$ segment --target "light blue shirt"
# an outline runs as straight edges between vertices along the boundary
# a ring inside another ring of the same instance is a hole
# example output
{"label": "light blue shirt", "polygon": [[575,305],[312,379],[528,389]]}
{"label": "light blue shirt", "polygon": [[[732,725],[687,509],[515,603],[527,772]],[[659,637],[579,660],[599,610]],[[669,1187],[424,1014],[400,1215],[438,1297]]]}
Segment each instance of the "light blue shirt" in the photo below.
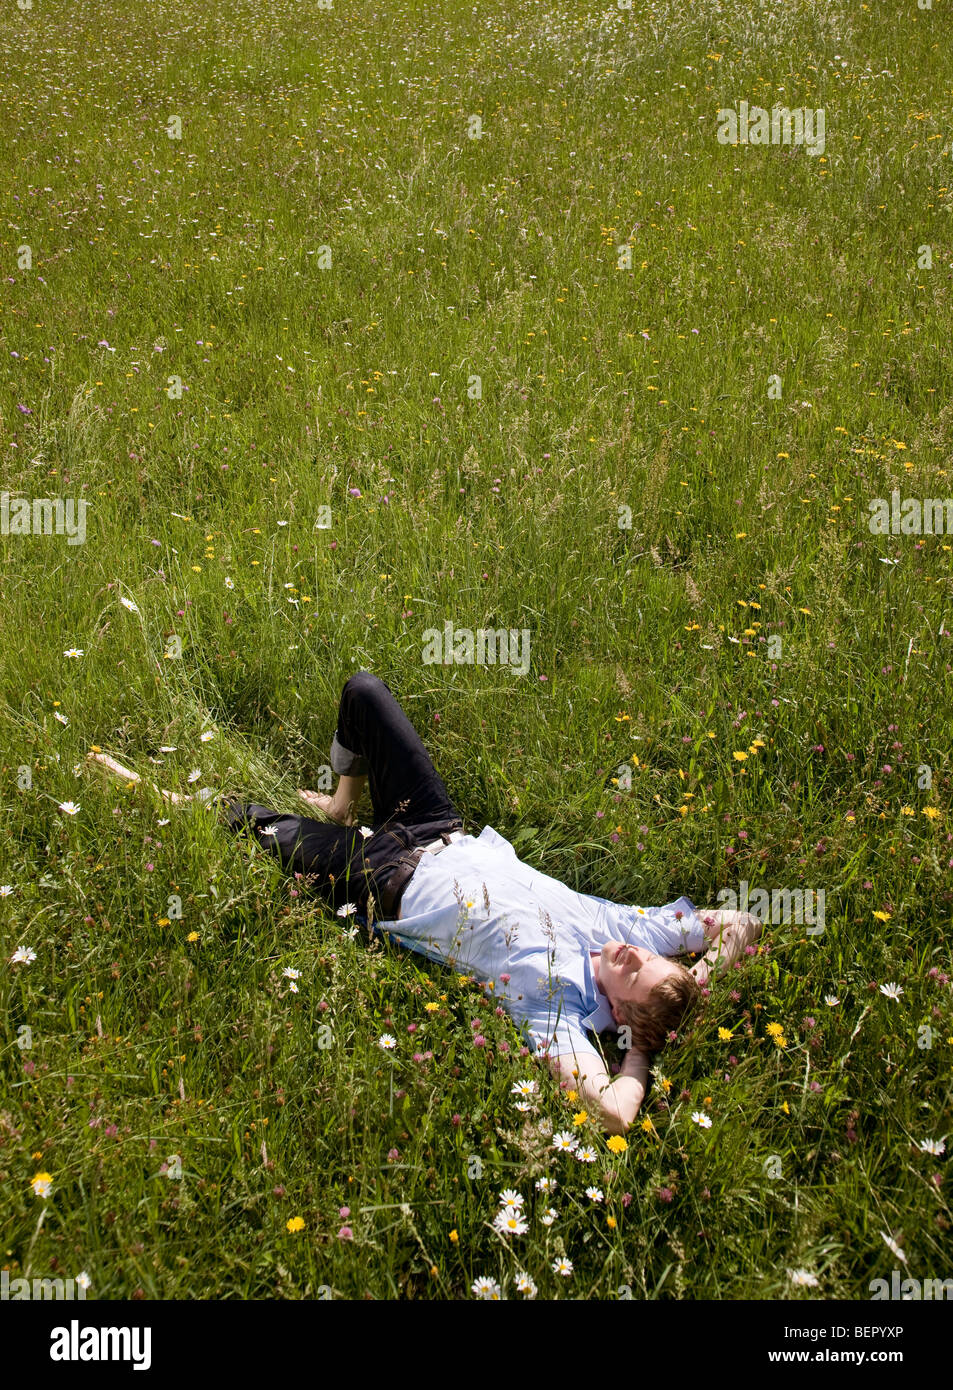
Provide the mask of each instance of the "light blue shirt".
{"label": "light blue shirt", "polygon": [[536,1050],[548,1050],[550,1055],[595,1053],[585,1032],[616,1028],[609,1001],[596,982],[591,956],[609,941],[622,941],[665,956],[707,949],[703,927],[690,900],[684,897],[664,906],[649,908],[622,905],[578,892],[520,860],[510,842],[488,825],[477,838],[468,834],[435,855],[424,854],[402,895],[399,922],[377,922],[374,926],[400,945],[495,986],[490,996],[507,1009]]}

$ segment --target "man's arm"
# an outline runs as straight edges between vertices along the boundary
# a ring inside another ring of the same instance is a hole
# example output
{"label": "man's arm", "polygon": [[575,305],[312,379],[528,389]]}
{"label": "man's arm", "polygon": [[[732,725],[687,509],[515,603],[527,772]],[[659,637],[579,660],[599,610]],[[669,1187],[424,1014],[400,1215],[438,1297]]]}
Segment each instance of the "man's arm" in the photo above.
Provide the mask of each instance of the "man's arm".
{"label": "man's arm", "polygon": [[763,923],[753,914],[713,909],[697,913],[703,925],[706,938],[713,943],[704,956],[692,967],[691,972],[701,984],[705,984],[713,973],[722,973],[738,960],[747,946],[757,940],[761,933]]}
{"label": "man's arm", "polygon": [[[103,769],[107,774],[130,785],[139,784],[142,780],[137,772],[125,768],[110,756],[104,753],[88,752],[87,760]],[[192,800],[191,796],[168,791],[160,788],[155,783],[149,783],[161,796],[172,804],[183,804]]]}
{"label": "man's arm", "polygon": [[563,1054],[550,1060],[553,1070],[578,1092],[583,1107],[592,1111],[606,1130],[613,1134],[623,1134],[635,1120],[647,1088],[650,1065],[649,1058],[634,1048],[625,1053],[620,1073],[615,1077],[610,1076],[602,1059],[593,1051]]}

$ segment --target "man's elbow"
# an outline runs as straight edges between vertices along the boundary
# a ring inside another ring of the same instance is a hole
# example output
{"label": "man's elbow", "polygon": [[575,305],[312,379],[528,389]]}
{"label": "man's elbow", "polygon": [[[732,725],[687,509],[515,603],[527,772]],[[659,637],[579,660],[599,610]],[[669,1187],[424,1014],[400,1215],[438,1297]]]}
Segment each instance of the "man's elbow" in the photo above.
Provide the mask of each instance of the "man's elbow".
{"label": "man's elbow", "polygon": [[611,1135],[624,1135],[634,1122],[640,1106],[640,1100],[628,1105],[603,1106],[603,1128]]}

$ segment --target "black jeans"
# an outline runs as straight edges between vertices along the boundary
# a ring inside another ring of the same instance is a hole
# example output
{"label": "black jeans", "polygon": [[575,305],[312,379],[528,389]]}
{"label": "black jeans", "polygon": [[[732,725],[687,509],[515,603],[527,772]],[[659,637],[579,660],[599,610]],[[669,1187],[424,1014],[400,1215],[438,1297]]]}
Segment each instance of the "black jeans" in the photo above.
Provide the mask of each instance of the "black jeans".
{"label": "black jeans", "polygon": [[279,856],[285,868],[305,875],[309,887],[327,899],[335,909],[352,902],[363,917],[367,915],[369,895],[377,899],[404,852],[433,841],[444,832],[463,828],[461,817],[420,738],[387,685],[373,674],[362,671],[349,678],[342,691],[336,732],[331,749],[331,769],[343,775],[367,775],[373,808],[372,835],[365,838],[358,827],[340,827],[304,816],[276,813],[261,805],[230,802],[227,821],[232,831],[251,830],[260,843]]}

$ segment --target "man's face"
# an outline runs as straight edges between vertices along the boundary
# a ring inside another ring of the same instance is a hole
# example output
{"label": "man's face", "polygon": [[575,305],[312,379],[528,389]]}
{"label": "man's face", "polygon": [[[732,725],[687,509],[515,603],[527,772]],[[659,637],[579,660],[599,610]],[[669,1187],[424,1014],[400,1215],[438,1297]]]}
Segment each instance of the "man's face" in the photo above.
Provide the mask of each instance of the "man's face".
{"label": "man's face", "polygon": [[620,1021],[617,1009],[619,1002],[644,1003],[654,986],[676,971],[675,963],[646,949],[619,942],[610,942],[602,947],[599,969],[599,983],[609,999],[616,1022]]}

